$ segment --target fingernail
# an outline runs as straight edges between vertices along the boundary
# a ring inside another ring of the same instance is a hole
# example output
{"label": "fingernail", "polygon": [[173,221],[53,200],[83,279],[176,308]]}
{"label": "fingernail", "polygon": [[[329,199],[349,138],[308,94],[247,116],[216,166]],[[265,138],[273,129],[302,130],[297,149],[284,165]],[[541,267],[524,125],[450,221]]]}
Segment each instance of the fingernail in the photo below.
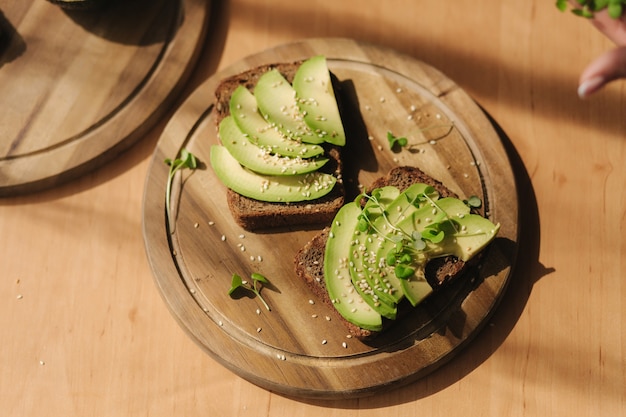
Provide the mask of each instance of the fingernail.
{"label": "fingernail", "polygon": [[604,77],[600,76],[596,76],[581,83],[578,88],[578,94],[580,98],[585,98],[600,89],[605,83]]}

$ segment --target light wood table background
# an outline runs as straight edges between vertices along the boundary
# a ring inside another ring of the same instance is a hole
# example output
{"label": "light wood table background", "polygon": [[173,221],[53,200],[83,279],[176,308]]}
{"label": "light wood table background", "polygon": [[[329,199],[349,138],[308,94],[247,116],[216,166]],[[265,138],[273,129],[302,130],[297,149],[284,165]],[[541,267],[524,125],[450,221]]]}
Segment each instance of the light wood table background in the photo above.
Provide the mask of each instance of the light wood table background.
{"label": "light wood table background", "polygon": [[145,255],[141,229],[142,196],[150,155],[167,121],[166,117],[138,143],[114,161],[78,179],[41,193],[0,199],[0,414],[6,416],[410,416],[626,416],[626,241],[626,82],[618,82],[592,99],[581,101],[576,96],[578,74],[592,58],[613,46],[584,20],[557,11],[553,1],[527,0],[422,1],[324,0],[234,0],[214,3],[209,31],[200,62],[183,96],[190,94],[208,75],[246,56],[282,43],[309,37],[349,37],[390,47],[433,65],[465,89],[499,124],[517,156],[513,161],[520,188],[521,213],[525,226],[520,235],[521,254],[511,285],[490,325],[451,362],[417,383],[368,398],[337,401],[299,400],[272,394],[232,374],[196,346],[174,321],[157,290]]}

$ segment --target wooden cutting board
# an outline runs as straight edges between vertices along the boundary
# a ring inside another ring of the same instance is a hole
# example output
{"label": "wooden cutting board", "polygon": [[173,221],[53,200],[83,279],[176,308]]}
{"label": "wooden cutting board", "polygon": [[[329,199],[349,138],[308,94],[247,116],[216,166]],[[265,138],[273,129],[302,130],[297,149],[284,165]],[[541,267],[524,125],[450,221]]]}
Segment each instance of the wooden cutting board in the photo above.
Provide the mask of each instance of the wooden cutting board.
{"label": "wooden cutting board", "polygon": [[44,0],[0,0],[0,152],[0,196],[36,191],[75,177],[113,158],[143,135],[171,105],[190,74],[205,36],[210,2],[205,0],[155,1],[139,0],[115,2],[101,11],[67,11]]}
{"label": "wooden cutting board", "polygon": [[[517,250],[517,199],[514,176],[500,138],[481,110],[454,82],[429,65],[393,51],[345,39],[316,39],[280,46],[240,61],[207,80],[182,106],[168,124],[156,148],[146,184],[144,203],[144,235],[147,254],[159,289],[177,321],[202,348],[235,373],[267,389],[293,396],[332,398],[368,395],[415,381],[447,361],[474,337],[494,310],[506,287]],[[502,227],[498,237],[487,252],[479,272],[433,296],[373,342],[366,343],[347,337],[347,331],[327,307],[318,302],[294,274],[293,257],[319,230],[283,230],[261,233],[246,232],[233,222],[226,204],[225,190],[209,166],[209,146],[218,142],[212,98],[220,79],[258,65],[304,59],[317,54],[326,55],[330,70],[341,80],[353,112],[345,121],[351,142],[345,154],[354,170],[344,174],[347,185],[368,184],[397,165],[415,165],[437,178],[464,198],[475,194],[483,199],[489,216]],[[168,236],[164,206],[168,168],[163,159],[175,157],[183,147],[191,151],[200,160],[200,167],[176,177],[173,188],[174,232]],[[257,271],[270,280],[275,288],[263,291],[272,311],[265,310],[258,298],[231,299],[227,294],[233,272],[245,277]],[[409,146],[400,152],[391,152],[386,136],[388,131],[409,138]]]}

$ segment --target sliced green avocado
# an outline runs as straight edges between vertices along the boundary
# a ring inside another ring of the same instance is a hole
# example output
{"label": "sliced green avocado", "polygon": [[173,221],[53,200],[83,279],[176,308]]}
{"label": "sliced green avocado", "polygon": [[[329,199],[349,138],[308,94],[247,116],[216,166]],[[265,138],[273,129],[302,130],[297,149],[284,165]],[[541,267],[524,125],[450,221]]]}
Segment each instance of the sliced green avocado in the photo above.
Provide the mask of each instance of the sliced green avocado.
{"label": "sliced green avocado", "polygon": [[338,106],[325,56],[315,56],[302,63],[294,76],[293,87],[297,94],[299,107],[304,114],[304,120],[311,129],[326,142],[340,146],[345,145],[346,138]]}
{"label": "sliced green avocado", "polygon": [[490,221],[478,215],[470,214],[470,209],[464,202],[455,198],[443,198],[416,211],[410,216],[399,222],[397,226],[406,233],[420,233],[429,227],[436,225],[447,232],[444,238],[439,244],[425,240],[426,247],[422,255],[414,259],[415,274],[405,279],[401,279],[401,288],[407,299],[414,307],[432,292],[432,288],[425,278],[424,273],[424,268],[429,259],[442,256],[453,255],[462,260],[466,261],[470,259],[491,241],[499,229],[499,225],[495,225]]}
{"label": "sliced green avocado", "polygon": [[309,158],[320,155],[325,151],[320,145],[302,143],[291,139],[284,135],[264,118],[258,110],[255,96],[245,87],[240,85],[235,90],[231,96],[230,103],[230,114],[235,120],[237,125],[250,141],[264,148],[270,149],[272,153],[284,156],[293,157]]}
{"label": "sliced green avocado", "polygon": [[[426,184],[419,183],[411,185],[386,206],[385,210],[386,216],[374,217],[372,227],[378,235],[376,239],[366,239],[364,251],[372,256],[377,267],[369,271],[369,280],[384,285],[382,293],[378,291],[379,297],[396,303],[400,302],[404,295],[401,280],[394,275],[394,267],[386,263],[386,255],[396,248],[396,242],[400,240],[401,236],[393,226],[410,216],[414,212],[424,208],[427,203],[419,200],[418,196],[424,193],[428,194],[433,201],[437,199],[439,194]],[[376,284],[375,289],[379,288]]]}
{"label": "sliced green avocado", "polygon": [[228,116],[220,121],[219,132],[222,144],[239,163],[249,169],[258,173],[266,175],[294,175],[312,172],[317,170],[328,162],[328,158],[305,159],[298,157],[285,157],[273,154],[267,149],[262,148],[249,141],[247,137],[242,133],[232,117]]}
{"label": "sliced green avocado", "polygon": [[351,243],[352,233],[356,226],[361,209],[354,201],[343,206],[337,214],[331,226],[325,250],[324,261],[324,279],[329,296],[336,310],[348,321],[364,329],[379,332],[382,328],[382,317],[363,298],[352,284],[348,263],[349,252],[351,251]]}
{"label": "sliced green avocado", "polygon": [[316,144],[323,143],[324,139],[315,134],[305,122],[304,117],[298,105],[295,91],[292,86],[282,75],[278,70],[272,69],[260,76],[254,89],[254,95],[256,99],[258,108],[267,121],[278,129],[286,136],[294,140],[303,142]]}
{"label": "sliced green avocado", "polygon": [[218,145],[212,145],[210,155],[210,161],[216,175],[225,186],[240,194],[253,199],[269,202],[293,202],[314,200],[328,194],[333,188],[336,182],[336,177],[318,171],[311,173],[295,175],[269,176],[256,173],[245,168],[234,158],[224,146]]}
{"label": "sliced green avocado", "polygon": [[464,261],[468,261],[481,251],[495,236],[499,232],[500,224],[494,224],[489,220],[479,215],[473,214],[466,215],[452,218],[456,233],[447,235],[445,239],[438,245],[442,255],[451,254]]}
{"label": "sliced green avocado", "polygon": [[[377,248],[382,244],[382,237],[376,231],[381,229],[361,231],[358,225],[353,232],[352,241],[353,249],[350,253],[350,265],[351,275],[355,284],[359,281],[360,285],[366,286],[374,300],[394,307],[402,295],[394,293],[396,289],[390,286],[386,278],[381,276],[379,261],[376,257]],[[369,198],[363,208],[362,215],[369,220],[370,227],[381,223],[376,221],[382,216],[385,209],[397,198],[400,193],[396,187],[389,186],[375,190],[376,198]]]}
{"label": "sliced green avocado", "polygon": [[[359,225],[361,216],[356,226],[352,233],[351,245],[352,249],[349,253],[349,265],[350,275],[353,283],[361,292],[363,297],[368,303],[373,308],[383,316],[390,319],[395,319],[397,312],[396,304],[398,300],[392,293],[395,289],[391,288],[384,279],[380,278],[378,263],[375,251],[370,248],[378,243],[378,234],[362,231]],[[366,213],[367,219],[372,222],[382,216],[386,206],[396,199],[399,194],[398,188],[393,187],[384,187],[376,190],[376,199],[368,199],[361,213]]]}

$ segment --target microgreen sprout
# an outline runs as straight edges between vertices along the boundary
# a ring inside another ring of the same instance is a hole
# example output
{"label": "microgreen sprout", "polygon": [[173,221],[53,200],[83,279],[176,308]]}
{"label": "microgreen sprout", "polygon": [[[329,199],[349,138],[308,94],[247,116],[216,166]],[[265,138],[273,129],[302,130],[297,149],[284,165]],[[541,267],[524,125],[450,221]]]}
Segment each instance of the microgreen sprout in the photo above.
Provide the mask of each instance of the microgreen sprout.
{"label": "microgreen sprout", "polygon": [[387,138],[389,145],[392,150],[394,149],[398,149],[398,147],[402,147],[407,146],[409,140],[405,137],[399,137],[395,136],[392,132],[388,131],[387,134]]}
{"label": "microgreen sprout", "polygon": [[444,138],[448,136],[451,132],[454,127],[454,123],[448,123],[436,124],[422,128],[418,128],[418,132],[422,133],[426,132],[430,130],[441,128],[448,128],[445,132],[439,136],[428,140],[423,142],[415,143],[410,144],[408,137],[404,136],[396,136],[390,131],[387,132],[387,139],[389,146],[392,151],[397,152],[401,150],[401,148],[410,147],[427,143],[433,143],[433,142]]}
{"label": "microgreen sprout", "polygon": [[238,291],[242,290],[246,291],[251,292],[259,298],[267,310],[271,312],[271,310],[268,304],[264,299],[261,294],[261,290],[263,287],[263,285],[269,285],[269,280],[265,277],[258,273],[252,273],[251,275],[252,285],[247,281],[245,281],[236,273],[232,275],[231,287],[228,292],[231,297]]}
{"label": "microgreen sprout", "polygon": [[[609,16],[614,19],[619,19],[622,15],[624,11],[624,7],[626,4],[626,0],[575,0],[581,6],[571,10],[575,15],[586,18],[593,18],[596,12],[606,9]],[[560,10],[565,12],[568,8],[569,0],[556,0],[556,7]]]}
{"label": "microgreen sprout", "polygon": [[482,206],[482,201],[478,196],[472,195],[466,200],[463,202],[471,208],[475,208],[477,209]]}
{"label": "microgreen sprout", "polygon": [[166,215],[168,220],[168,224],[170,224],[171,218],[171,192],[173,179],[176,173],[183,168],[196,169],[197,167],[197,160],[195,156],[184,147],[180,152],[180,157],[173,159],[168,158],[164,161],[169,167],[169,171],[167,180],[165,201],[166,205]]}

